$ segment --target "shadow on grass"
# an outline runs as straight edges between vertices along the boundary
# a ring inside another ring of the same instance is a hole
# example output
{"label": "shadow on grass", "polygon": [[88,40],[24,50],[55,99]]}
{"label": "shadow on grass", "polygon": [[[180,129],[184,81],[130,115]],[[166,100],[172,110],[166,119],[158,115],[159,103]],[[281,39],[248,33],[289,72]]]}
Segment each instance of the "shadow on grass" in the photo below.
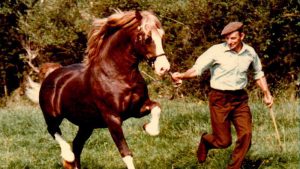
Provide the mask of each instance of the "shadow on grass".
{"label": "shadow on grass", "polygon": [[254,160],[249,159],[245,159],[243,162],[242,167],[242,169],[257,169],[262,165],[264,160],[260,159]]}

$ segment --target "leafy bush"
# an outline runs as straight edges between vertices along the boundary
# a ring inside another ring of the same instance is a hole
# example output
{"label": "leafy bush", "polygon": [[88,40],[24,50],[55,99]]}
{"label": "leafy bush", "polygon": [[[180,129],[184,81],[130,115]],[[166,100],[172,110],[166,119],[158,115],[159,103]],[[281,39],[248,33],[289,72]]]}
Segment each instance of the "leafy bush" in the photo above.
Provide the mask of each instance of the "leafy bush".
{"label": "leafy bush", "polygon": [[[299,46],[299,2],[291,0],[285,1],[278,0],[262,1],[243,0],[239,1],[203,0],[184,0],[180,1],[162,0],[153,0],[149,1],[137,0],[132,1],[126,0],[118,0],[114,1],[108,0],[96,1],[57,0],[41,1],[19,0],[5,0],[0,7],[1,22],[4,28],[0,32],[6,43],[1,43],[1,70],[2,84],[15,84],[27,70],[21,59],[25,52],[22,48],[21,42],[31,43],[34,48],[40,49],[39,56],[35,61],[36,65],[49,61],[59,62],[65,65],[81,61],[86,47],[86,36],[92,19],[96,17],[107,17],[117,9],[126,10],[151,10],[155,12],[162,22],[166,33],[165,42],[165,50],[172,65],[172,71],[183,71],[192,66],[198,56],[212,45],[223,41],[220,32],[228,22],[238,20],[245,23],[246,42],[255,48],[261,58],[267,78],[273,90],[289,82],[288,74],[292,72],[299,73],[299,54],[298,50]],[[195,95],[200,98],[204,96],[208,87],[209,72],[205,72],[203,76],[186,82],[181,89],[183,93]],[[10,75],[5,71],[10,64],[16,71]],[[8,83],[9,76],[17,77],[12,83]],[[253,85],[249,85],[249,90],[253,90]]]}

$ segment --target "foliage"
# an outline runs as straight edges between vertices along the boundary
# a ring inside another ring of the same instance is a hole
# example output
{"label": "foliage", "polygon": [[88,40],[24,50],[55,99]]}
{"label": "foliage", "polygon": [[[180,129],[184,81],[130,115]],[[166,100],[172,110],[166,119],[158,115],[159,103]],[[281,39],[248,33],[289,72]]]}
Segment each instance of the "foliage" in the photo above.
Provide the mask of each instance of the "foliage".
{"label": "foliage", "polygon": [[26,11],[26,15],[21,15],[18,23],[19,31],[20,32],[27,35],[24,41],[32,44],[33,48],[41,49],[39,60],[37,61],[39,64],[47,61],[60,62],[64,65],[69,64],[76,62],[80,62],[82,59],[85,47],[86,39],[86,30],[89,24],[89,18],[82,18],[82,14],[80,12],[80,4],[73,0],[64,1],[60,0],[55,1],[45,1],[42,3],[38,3]]}
{"label": "foliage", "polygon": [[[2,84],[10,77],[16,77],[9,85],[17,84],[10,89],[18,86],[23,74],[28,71],[27,65],[22,62],[25,52],[22,48],[21,42],[31,44],[33,48],[39,49],[39,56],[34,62],[37,66],[46,61],[59,62],[65,65],[81,61],[86,47],[86,36],[92,19],[96,17],[107,17],[116,10],[151,10],[155,12],[162,22],[166,33],[165,40],[165,49],[172,64],[172,71],[183,71],[192,66],[197,57],[212,45],[223,41],[220,32],[227,22],[239,20],[245,23],[246,42],[254,47],[261,58],[267,78],[271,85],[272,89],[278,88],[280,83],[290,83],[288,74],[292,72],[299,73],[299,62],[296,61],[300,59],[298,50],[299,46],[299,15],[299,1],[291,0],[284,1],[280,0],[250,0],[233,1],[209,0],[152,0],[148,1],[142,0],[93,0],[89,1],[81,0],[49,0],[45,1],[33,0],[4,0],[0,7],[1,27],[0,34],[3,38],[0,55]],[[181,92],[188,95],[192,93],[199,98],[204,98],[209,82],[209,72],[205,72],[203,76],[185,82]],[[9,66],[13,68],[14,72],[10,74],[6,71]],[[249,90],[253,90],[252,80]]]}
{"label": "foliage", "polygon": [[[174,58],[173,62],[175,69],[181,70],[185,70],[193,64],[197,57],[213,44],[221,42],[220,32],[225,24],[229,22],[238,20],[244,22],[245,26],[245,31],[247,36],[245,41],[254,47],[261,58],[268,79],[272,88],[279,87],[279,83],[284,79],[289,79],[288,72],[299,72],[299,63],[295,61],[300,58],[297,48],[299,48],[299,19],[299,2],[293,1],[250,1],[208,1],[188,1],[183,5],[174,5],[162,15],[173,19],[169,22],[167,18],[163,18],[167,33],[171,34],[166,44],[172,57]],[[207,71],[202,77],[191,81],[185,84],[184,89],[188,93],[194,93],[200,97],[205,95],[208,84],[209,74]],[[203,90],[198,92],[197,89]]]}
{"label": "foliage", "polygon": [[1,39],[0,44],[0,84],[1,88],[0,89],[0,96],[4,96],[3,95],[5,91],[4,87],[7,85],[8,90],[12,91],[20,85],[19,82],[20,74],[23,70],[23,62],[17,57],[23,52],[19,42],[22,36],[22,35],[18,33],[17,29],[18,13],[23,14],[26,7],[23,3],[19,3],[15,1],[8,0],[3,2],[1,0],[0,7],[0,23],[1,27],[0,32]]}

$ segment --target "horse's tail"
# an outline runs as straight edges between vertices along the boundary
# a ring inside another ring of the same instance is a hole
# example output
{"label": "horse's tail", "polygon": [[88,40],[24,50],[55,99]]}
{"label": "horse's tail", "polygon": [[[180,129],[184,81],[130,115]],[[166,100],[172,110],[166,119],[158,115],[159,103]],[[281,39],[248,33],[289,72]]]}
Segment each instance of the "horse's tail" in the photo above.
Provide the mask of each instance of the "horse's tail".
{"label": "horse's tail", "polygon": [[33,81],[30,77],[29,75],[27,78],[27,82],[25,90],[25,94],[27,97],[28,98],[33,102],[38,104],[39,102],[39,93],[41,85],[42,84]]}
{"label": "horse's tail", "polygon": [[28,76],[26,80],[27,80],[25,91],[25,95],[33,102],[38,104],[39,102],[39,93],[41,86],[41,84],[48,75],[55,70],[63,66],[59,65],[61,64],[55,63],[45,63],[41,65],[39,69],[39,78],[40,82],[35,82]]}

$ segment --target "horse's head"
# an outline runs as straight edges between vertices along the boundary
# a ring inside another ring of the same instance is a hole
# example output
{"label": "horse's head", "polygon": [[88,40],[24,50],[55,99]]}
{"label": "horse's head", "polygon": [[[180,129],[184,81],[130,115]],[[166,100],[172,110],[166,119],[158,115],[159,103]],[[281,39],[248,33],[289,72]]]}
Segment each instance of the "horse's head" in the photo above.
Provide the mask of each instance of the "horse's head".
{"label": "horse's head", "polygon": [[146,59],[154,67],[156,74],[160,75],[161,76],[162,75],[170,69],[170,64],[168,61],[163,48],[162,44],[162,40],[164,35],[164,31],[162,28],[161,24],[156,16],[151,13],[146,11],[140,12],[136,11],[136,18],[141,20],[141,24],[139,25],[137,29],[138,32],[135,37],[134,42],[135,40],[135,44],[134,46],[137,54],[142,57]]}
{"label": "horse's head", "polygon": [[162,75],[170,69],[170,65],[167,59],[164,51],[162,45],[162,40],[164,33],[161,24],[158,19],[153,13],[145,11],[140,12],[138,11],[129,11],[127,12],[118,12],[114,14],[107,18],[95,20],[93,24],[92,29],[89,34],[88,39],[88,46],[86,50],[87,54],[84,60],[85,60],[86,65],[90,66],[92,62],[97,63],[96,59],[108,58],[112,58],[105,56],[114,56],[113,58],[116,59],[116,56],[122,56],[124,59],[126,51],[128,55],[134,55],[140,60],[145,59],[152,63],[155,69],[156,74]]}

